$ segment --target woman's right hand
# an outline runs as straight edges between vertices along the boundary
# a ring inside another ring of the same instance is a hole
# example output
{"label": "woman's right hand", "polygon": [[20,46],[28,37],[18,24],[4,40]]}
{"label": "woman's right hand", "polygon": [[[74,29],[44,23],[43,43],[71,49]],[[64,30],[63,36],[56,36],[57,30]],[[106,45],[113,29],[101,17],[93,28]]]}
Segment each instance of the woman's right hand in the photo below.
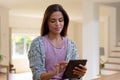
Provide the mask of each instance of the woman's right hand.
{"label": "woman's right hand", "polygon": [[42,73],[40,77],[41,79],[42,80],[48,80],[52,78],[54,76],[64,71],[66,67],[66,64],[69,62],[63,61],[59,62],[59,63],[55,65],[55,70],[51,72],[43,73]]}
{"label": "woman's right hand", "polygon": [[56,71],[55,69],[56,74],[58,74],[62,72],[64,72],[65,69],[68,63],[67,61],[63,61],[59,62],[59,63],[55,65]]}

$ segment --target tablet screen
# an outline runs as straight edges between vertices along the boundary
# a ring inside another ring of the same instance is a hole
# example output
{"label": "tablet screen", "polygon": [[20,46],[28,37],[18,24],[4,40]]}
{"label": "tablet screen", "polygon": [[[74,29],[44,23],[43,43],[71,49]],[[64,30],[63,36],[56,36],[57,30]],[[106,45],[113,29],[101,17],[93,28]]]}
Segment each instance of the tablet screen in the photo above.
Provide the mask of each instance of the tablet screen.
{"label": "tablet screen", "polygon": [[79,64],[84,65],[86,65],[87,60],[85,59],[81,59],[79,60],[70,60],[67,66],[65,71],[64,72],[63,76],[62,77],[63,79],[67,79],[78,78],[78,76],[74,74],[73,73],[73,69],[77,66],[79,66]]}

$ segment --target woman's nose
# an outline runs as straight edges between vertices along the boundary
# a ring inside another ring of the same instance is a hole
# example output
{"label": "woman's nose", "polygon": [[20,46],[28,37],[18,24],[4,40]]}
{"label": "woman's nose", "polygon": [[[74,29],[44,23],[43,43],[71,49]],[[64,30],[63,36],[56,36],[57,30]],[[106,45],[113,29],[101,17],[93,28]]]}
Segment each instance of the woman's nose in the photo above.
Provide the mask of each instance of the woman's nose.
{"label": "woman's nose", "polygon": [[58,21],[56,21],[56,25],[59,25],[61,23]]}

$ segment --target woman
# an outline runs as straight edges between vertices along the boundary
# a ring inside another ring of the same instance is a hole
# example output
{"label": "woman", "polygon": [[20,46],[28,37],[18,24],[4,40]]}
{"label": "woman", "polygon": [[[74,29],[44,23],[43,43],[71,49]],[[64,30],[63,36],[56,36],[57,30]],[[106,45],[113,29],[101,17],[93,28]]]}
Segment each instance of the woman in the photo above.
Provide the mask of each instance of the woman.
{"label": "woman", "polygon": [[[60,4],[55,4],[48,6],[48,7],[45,12],[42,24],[41,32],[41,36],[39,36],[35,39],[33,41],[31,45],[30,50],[28,56],[30,64],[30,67],[32,71],[33,75],[33,80],[62,80],[62,76],[66,66],[69,60],[78,59],[79,59],[78,52],[76,47],[74,43],[70,39],[66,38],[68,25],[69,23],[69,18],[66,12]],[[83,77],[86,72],[86,67],[81,65],[78,65],[83,68],[81,69],[78,67],[76,67],[73,71],[74,74],[78,75],[78,77]],[[76,80],[78,79],[73,79]]]}

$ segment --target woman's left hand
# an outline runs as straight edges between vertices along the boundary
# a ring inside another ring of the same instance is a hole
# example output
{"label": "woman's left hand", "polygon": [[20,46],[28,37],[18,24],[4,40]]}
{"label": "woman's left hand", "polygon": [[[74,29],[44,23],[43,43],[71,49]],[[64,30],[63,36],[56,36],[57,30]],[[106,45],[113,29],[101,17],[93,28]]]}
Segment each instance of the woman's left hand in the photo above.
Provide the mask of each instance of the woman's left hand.
{"label": "woman's left hand", "polygon": [[73,74],[79,75],[78,76],[79,78],[83,77],[85,74],[87,70],[88,69],[84,66],[82,65],[78,65],[80,66],[74,68],[73,70]]}

